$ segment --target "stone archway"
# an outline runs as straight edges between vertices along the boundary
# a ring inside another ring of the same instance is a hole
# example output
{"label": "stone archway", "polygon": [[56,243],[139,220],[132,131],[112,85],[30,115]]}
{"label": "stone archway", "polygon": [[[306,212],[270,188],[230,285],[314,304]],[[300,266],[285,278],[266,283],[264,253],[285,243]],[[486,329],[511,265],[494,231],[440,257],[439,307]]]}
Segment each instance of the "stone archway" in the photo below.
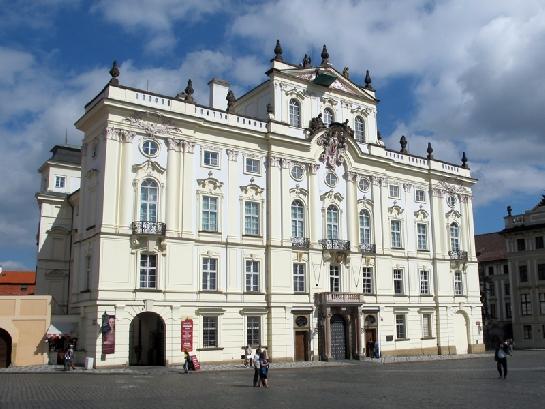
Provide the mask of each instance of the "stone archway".
{"label": "stone archway", "polygon": [[12,339],[9,333],[5,329],[0,328],[0,368],[6,368],[11,365],[12,343]]}
{"label": "stone archway", "polygon": [[130,325],[129,338],[129,365],[150,366],[165,366],[165,324],[162,318],[158,314],[151,312],[144,312],[137,315],[132,321]]}
{"label": "stone archway", "polygon": [[468,328],[466,315],[462,311],[458,311],[454,316],[454,341],[456,349],[456,354],[459,355],[468,353],[468,345],[469,341],[468,334]]}

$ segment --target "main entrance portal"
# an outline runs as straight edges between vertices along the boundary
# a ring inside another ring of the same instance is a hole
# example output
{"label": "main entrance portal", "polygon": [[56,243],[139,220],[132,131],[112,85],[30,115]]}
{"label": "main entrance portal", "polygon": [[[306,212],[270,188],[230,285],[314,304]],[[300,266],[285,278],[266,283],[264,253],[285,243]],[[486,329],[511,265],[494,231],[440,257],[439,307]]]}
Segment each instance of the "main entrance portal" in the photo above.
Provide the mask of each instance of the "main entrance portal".
{"label": "main entrance portal", "polygon": [[11,337],[8,332],[1,328],[0,329],[0,368],[5,368],[9,367],[11,363],[12,341]]}
{"label": "main entrance portal", "polygon": [[136,316],[131,323],[129,337],[129,365],[154,366],[161,366],[165,365],[165,325],[162,319],[158,314],[151,312],[144,312]]}
{"label": "main entrance portal", "polygon": [[346,332],[346,324],[344,318],[340,315],[335,314],[331,318],[331,354],[333,359],[347,359]]}

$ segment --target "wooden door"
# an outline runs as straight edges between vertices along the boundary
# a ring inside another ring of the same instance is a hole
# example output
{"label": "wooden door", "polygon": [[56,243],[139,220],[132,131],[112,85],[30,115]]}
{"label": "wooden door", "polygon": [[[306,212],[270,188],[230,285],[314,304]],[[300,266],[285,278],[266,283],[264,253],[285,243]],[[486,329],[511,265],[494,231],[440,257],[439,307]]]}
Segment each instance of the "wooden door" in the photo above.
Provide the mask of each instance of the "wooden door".
{"label": "wooden door", "polygon": [[366,357],[373,357],[374,355],[374,347],[376,340],[376,331],[375,327],[370,329],[366,329],[365,332],[365,343]]}
{"label": "wooden door", "polygon": [[295,334],[295,361],[302,361],[306,360],[306,345],[307,335],[306,331],[296,331]]}

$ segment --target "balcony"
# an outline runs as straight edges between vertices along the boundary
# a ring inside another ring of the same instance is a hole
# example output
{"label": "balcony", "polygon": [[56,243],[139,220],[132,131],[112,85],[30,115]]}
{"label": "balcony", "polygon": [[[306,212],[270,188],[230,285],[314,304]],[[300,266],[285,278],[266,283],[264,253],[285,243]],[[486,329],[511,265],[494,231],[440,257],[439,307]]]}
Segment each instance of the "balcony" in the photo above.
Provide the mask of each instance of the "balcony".
{"label": "balcony", "polygon": [[468,253],[467,251],[457,250],[452,250],[448,252],[448,254],[451,260],[456,261],[467,261],[468,259]]}
{"label": "balcony", "polygon": [[334,239],[323,239],[318,242],[322,245],[322,249],[326,250],[343,251],[349,251],[350,249],[350,241],[346,240]]}
{"label": "balcony", "polygon": [[315,301],[317,305],[337,305],[341,304],[346,305],[360,305],[364,303],[364,295],[359,293],[330,292],[321,293],[315,294]]}
{"label": "balcony", "polygon": [[165,236],[166,232],[166,227],[165,223],[160,222],[140,221],[136,221],[131,224],[132,233],[136,235],[150,235]]}
{"label": "balcony", "polygon": [[301,237],[292,237],[291,242],[292,240],[292,249],[302,249],[304,250],[309,249],[310,244],[310,240],[309,238]]}
{"label": "balcony", "polygon": [[362,243],[360,246],[361,253],[364,255],[369,255],[376,254],[376,246],[377,245],[373,244]]}

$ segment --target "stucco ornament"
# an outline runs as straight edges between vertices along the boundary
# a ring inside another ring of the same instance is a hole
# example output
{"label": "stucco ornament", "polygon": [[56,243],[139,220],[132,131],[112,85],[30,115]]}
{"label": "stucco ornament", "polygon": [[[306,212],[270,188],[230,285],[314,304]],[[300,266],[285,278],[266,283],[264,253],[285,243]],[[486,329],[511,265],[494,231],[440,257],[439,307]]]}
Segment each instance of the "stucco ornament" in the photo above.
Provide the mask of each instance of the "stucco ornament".
{"label": "stucco ornament", "polygon": [[332,123],[328,129],[322,135],[318,137],[317,142],[318,145],[323,147],[323,151],[319,159],[323,163],[330,169],[333,169],[341,165],[344,161],[344,155],[346,151],[346,142],[347,136],[350,136],[350,130],[347,124]]}

